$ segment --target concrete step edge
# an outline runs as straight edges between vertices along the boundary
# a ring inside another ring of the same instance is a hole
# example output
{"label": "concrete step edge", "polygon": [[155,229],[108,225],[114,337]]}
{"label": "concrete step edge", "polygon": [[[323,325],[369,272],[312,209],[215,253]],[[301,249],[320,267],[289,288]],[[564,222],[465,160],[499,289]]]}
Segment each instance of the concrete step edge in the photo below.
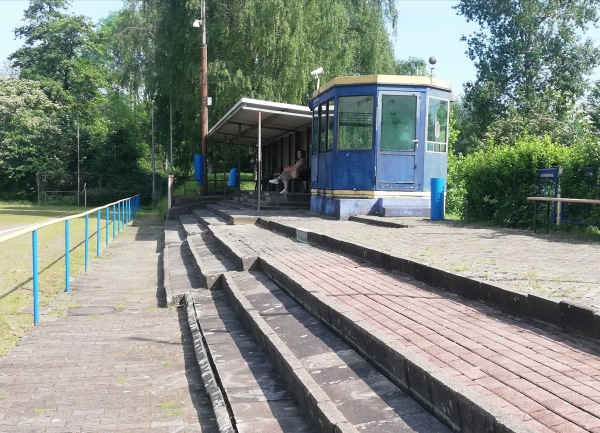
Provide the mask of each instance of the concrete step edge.
{"label": "concrete step edge", "polygon": [[179,220],[182,226],[184,233],[188,236],[200,234],[205,232],[207,230],[200,227],[198,219],[194,216],[188,214],[184,214],[179,216]]}
{"label": "concrete step edge", "polygon": [[[198,252],[198,248],[200,247],[200,243],[205,241],[202,237],[204,235],[198,235],[196,236],[189,236],[187,239],[187,244],[193,259],[195,267],[200,276],[201,277],[205,287],[209,289],[218,288],[222,287],[222,276],[224,272],[231,271],[225,267],[217,270],[208,270],[208,267]],[[210,236],[207,233],[205,236]]]}
{"label": "concrete step edge", "polygon": [[202,209],[200,210],[194,210],[193,213],[194,216],[203,227],[207,228],[213,225],[223,225],[227,224],[227,221],[221,217],[213,213],[207,209]]}
{"label": "concrete step edge", "polygon": [[190,294],[186,294],[184,298],[183,303],[187,310],[188,324],[192,333],[194,349],[197,361],[201,374],[201,379],[208,394],[210,399],[220,433],[238,433],[232,422],[232,415],[225,398],[222,388],[216,378],[216,375],[205,344],[202,332],[197,320],[197,312],[192,298]]}
{"label": "concrete step edge", "polygon": [[227,242],[227,239],[217,230],[209,228],[209,232],[215,242],[219,247],[236,265],[239,271],[247,271],[258,268],[258,255],[246,255],[233,245]]}
{"label": "concrete step edge", "polygon": [[244,323],[274,365],[286,384],[290,392],[307,415],[316,429],[321,433],[358,433],[357,429],[349,422],[305,369],[300,362],[270,326],[254,308],[239,289],[236,282],[232,279],[230,274],[224,274],[224,288],[235,310],[242,319]]}

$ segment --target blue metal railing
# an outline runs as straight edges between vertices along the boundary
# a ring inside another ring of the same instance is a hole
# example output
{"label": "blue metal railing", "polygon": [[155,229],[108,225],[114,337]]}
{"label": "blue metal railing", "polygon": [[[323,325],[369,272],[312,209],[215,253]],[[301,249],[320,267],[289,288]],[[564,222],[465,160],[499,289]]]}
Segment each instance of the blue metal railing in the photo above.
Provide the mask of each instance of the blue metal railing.
{"label": "blue metal railing", "polygon": [[[105,246],[109,246],[109,225],[112,223],[112,239],[116,239],[117,229],[119,234],[123,228],[131,222],[141,205],[140,194],[119,201],[78,214],[48,221],[0,237],[0,243],[28,233],[32,233],[32,268],[34,325],[39,322],[39,277],[38,254],[38,230],[45,227],[64,221],[65,225],[65,291],[70,292],[70,221],[77,218],[85,217],[84,264],[84,268],[87,272],[89,265],[89,215],[95,212],[97,217],[96,246],[96,256],[100,257],[101,210],[105,209]],[[109,218],[109,210],[112,210],[112,222]]]}

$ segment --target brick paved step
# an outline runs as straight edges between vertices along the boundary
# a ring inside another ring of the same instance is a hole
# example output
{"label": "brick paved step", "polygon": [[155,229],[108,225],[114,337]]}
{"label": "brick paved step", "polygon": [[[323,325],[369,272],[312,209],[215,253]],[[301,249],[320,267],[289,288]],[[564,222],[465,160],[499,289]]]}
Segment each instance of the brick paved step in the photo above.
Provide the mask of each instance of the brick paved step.
{"label": "brick paved step", "polygon": [[191,292],[197,327],[191,324],[203,344],[200,348],[205,354],[211,365],[211,373],[207,373],[211,383],[218,383],[220,392],[215,391],[217,404],[221,395],[226,403],[233,430],[225,429],[220,431],[244,433],[264,432],[275,433],[314,433],[315,431],[305,415],[297,405],[273,366],[235,313],[222,290],[203,290]]}
{"label": "brick paved step", "polygon": [[497,309],[441,291],[426,284],[346,256],[313,248],[308,245],[267,232],[256,226],[231,226],[212,232],[221,244],[231,244],[230,252],[253,248],[259,257],[259,268],[305,308],[337,332],[341,337],[375,365],[389,378],[457,431],[490,432],[600,432],[600,348],[595,344],[568,335],[551,327],[509,315]]}
{"label": "brick paved step", "polygon": [[321,323],[300,307],[263,274],[243,272],[224,274],[224,288],[239,314],[281,375],[302,409],[307,413],[320,432],[402,432],[445,433],[451,431],[383,376],[376,369]]}
{"label": "brick paved step", "polygon": [[[267,218],[259,218],[257,224],[274,232],[322,248],[349,255],[389,270],[401,272],[422,282],[468,299],[480,301],[514,315],[541,322],[560,328],[575,335],[591,338],[600,344],[600,314],[588,305],[553,300],[537,293],[525,293],[497,285],[490,281],[482,281],[429,265],[421,261],[415,261],[381,251],[381,247],[373,247],[373,241],[362,244],[348,240],[348,232],[361,231],[361,227],[346,227],[346,234],[329,234],[327,229],[314,230],[298,228],[293,224],[303,224],[302,219],[298,219],[287,222],[278,221]],[[352,220],[366,224],[392,228],[406,227],[401,224],[391,223],[368,217],[353,217]],[[380,240],[385,243],[385,237]]]}

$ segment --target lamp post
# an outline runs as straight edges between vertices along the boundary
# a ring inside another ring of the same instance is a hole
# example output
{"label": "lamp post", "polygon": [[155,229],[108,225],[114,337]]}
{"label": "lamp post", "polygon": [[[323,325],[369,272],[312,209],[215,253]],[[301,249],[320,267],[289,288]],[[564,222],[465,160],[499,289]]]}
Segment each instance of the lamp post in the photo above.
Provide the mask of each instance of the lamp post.
{"label": "lamp post", "polygon": [[207,55],[206,32],[206,11],[205,0],[201,0],[201,18],[193,22],[193,27],[197,28],[202,27],[201,58],[201,150],[203,157],[203,195],[208,195],[207,174],[207,138],[208,124],[207,101]]}
{"label": "lamp post", "polygon": [[80,139],[79,118],[79,111],[77,114],[77,206],[81,205],[80,204]]}

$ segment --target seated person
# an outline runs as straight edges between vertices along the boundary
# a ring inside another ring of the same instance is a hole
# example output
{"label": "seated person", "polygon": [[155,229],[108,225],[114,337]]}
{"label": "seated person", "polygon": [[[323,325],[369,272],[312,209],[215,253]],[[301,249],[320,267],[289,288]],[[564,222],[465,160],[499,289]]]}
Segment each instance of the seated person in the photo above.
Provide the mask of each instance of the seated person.
{"label": "seated person", "polygon": [[280,193],[284,194],[288,192],[288,185],[289,181],[296,178],[300,176],[301,171],[308,168],[308,162],[306,158],[306,152],[303,150],[299,150],[296,155],[297,159],[295,165],[291,166],[286,166],[281,174],[276,178],[268,181],[273,184],[278,184],[280,180],[284,183],[284,188]]}

